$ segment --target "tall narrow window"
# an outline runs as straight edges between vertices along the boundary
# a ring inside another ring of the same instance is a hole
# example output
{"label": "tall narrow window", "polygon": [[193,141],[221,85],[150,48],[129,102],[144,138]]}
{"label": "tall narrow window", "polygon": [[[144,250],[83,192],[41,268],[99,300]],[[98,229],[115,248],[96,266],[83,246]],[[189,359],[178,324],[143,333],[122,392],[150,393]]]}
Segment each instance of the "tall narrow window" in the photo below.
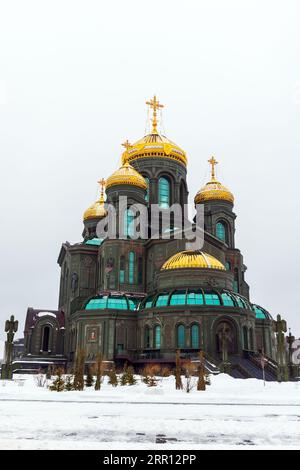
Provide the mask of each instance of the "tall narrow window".
{"label": "tall narrow window", "polygon": [[135,218],[133,211],[129,209],[126,209],[124,213],[124,233],[125,237],[133,237],[134,235],[134,216]]}
{"label": "tall narrow window", "polygon": [[144,332],[144,347],[146,348],[150,348],[150,330],[148,326],[146,326]]}
{"label": "tall narrow window", "polygon": [[138,284],[142,284],[143,280],[143,260],[142,256],[139,256],[138,259]]}
{"label": "tall narrow window", "polygon": [[231,264],[228,260],[225,264],[226,269],[227,271],[231,271]]}
{"label": "tall narrow window", "polygon": [[249,349],[248,340],[248,330],[246,326],[244,326],[243,329],[243,342],[244,350],[248,350]]}
{"label": "tall narrow window", "polygon": [[239,291],[239,273],[237,268],[235,268],[234,271],[234,279],[233,288],[234,292],[238,293]]}
{"label": "tall narrow window", "polygon": [[125,258],[123,254],[120,258],[120,264],[119,277],[119,281],[120,283],[124,283],[125,281]]}
{"label": "tall narrow window", "polygon": [[158,324],[154,329],[154,348],[156,349],[160,349],[161,345],[161,328]]}
{"label": "tall narrow window", "polygon": [[144,177],[145,180],[147,184],[147,186],[145,198],[146,202],[149,202],[150,192],[150,182],[148,177]]}
{"label": "tall narrow window", "polygon": [[179,325],[177,328],[177,346],[180,350],[181,349],[185,347],[185,329],[184,325]]}
{"label": "tall narrow window", "polygon": [[195,324],[193,324],[191,330],[191,345],[193,349],[198,349],[199,347],[199,326]]}
{"label": "tall narrow window", "polygon": [[249,349],[253,351],[254,349],[254,341],[253,330],[251,327],[249,330]]}
{"label": "tall narrow window", "polygon": [[44,352],[48,352],[49,350],[50,331],[50,327],[49,326],[45,326],[43,329],[42,347],[42,351]]}
{"label": "tall narrow window", "polygon": [[226,243],[227,243],[227,228],[226,224],[222,222],[218,222],[216,225],[216,237],[222,241]]}
{"label": "tall narrow window", "polygon": [[134,283],[135,275],[135,253],[131,251],[129,254],[129,262],[128,277],[129,283],[132,284]]}
{"label": "tall narrow window", "polygon": [[162,208],[168,208],[170,205],[170,184],[167,178],[163,177],[161,177],[160,179],[159,177],[158,188],[158,199],[159,207]]}

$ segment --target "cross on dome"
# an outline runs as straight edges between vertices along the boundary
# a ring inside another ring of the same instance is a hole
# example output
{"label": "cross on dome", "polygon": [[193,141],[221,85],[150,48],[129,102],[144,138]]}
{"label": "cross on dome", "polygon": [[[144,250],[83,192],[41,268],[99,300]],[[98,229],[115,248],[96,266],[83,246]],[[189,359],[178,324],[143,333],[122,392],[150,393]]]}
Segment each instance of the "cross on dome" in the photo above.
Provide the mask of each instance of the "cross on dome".
{"label": "cross on dome", "polygon": [[210,163],[211,167],[211,180],[214,181],[215,179],[215,167],[218,163],[218,162],[213,156],[207,161]]}
{"label": "cross on dome", "polygon": [[146,104],[150,106],[153,110],[152,127],[152,133],[157,133],[157,123],[158,125],[157,116],[157,110],[164,107],[164,105],[162,105],[157,99],[155,94],[152,100],[151,98],[150,101],[146,101]]}
{"label": "cross on dome", "polygon": [[98,185],[99,184],[101,189],[99,190],[101,191],[100,194],[100,198],[102,199],[104,195],[104,190],[106,183],[105,179],[103,177],[102,179],[98,181]]}

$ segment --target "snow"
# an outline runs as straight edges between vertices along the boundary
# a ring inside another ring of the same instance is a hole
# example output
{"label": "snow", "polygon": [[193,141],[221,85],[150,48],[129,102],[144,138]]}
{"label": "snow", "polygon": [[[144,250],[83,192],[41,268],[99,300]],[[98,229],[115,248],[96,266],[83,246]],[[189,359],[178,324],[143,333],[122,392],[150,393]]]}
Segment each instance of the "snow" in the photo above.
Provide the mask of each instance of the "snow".
{"label": "snow", "polygon": [[[262,381],[256,379],[238,380],[223,374],[211,378],[211,384],[205,392],[198,392],[195,388],[188,394],[183,391],[176,391],[174,377],[165,378],[160,381],[157,387],[149,388],[139,380],[138,385],[113,387],[107,384],[106,377],[100,391],[96,392],[93,388],[77,391],[56,393],[37,386],[34,376],[19,375],[12,381],[0,381],[0,449],[178,449],[237,448],[300,448],[300,383],[294,382],[285,383],[267,382],[265,388]],[[158,436],[163,435],[164,443],[156,443]]]}
{"label": "snow", "polygon": [[55,318],[56,318],[56,315],[54,313],[50,312],[39,312],[37,315],[38,317],[51,316]]}

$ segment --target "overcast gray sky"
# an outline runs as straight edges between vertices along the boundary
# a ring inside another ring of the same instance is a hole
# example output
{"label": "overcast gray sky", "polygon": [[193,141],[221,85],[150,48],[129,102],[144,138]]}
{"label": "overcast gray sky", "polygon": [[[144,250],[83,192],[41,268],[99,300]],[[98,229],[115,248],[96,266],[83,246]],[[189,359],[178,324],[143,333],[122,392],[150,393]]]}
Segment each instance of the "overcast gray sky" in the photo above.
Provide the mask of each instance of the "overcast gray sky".
{"label": "overcast gray sky", "polygon": [[164,105],[164,123],[167,135],[186,150],[189,159],[188,178],[191,201],[196,191],[208,180],[208,158],[213,154],[219,161],[218,176],[234,193],[236,200],[237,225],[236,240],[244,255],[252,301],[261,304],[274,315],[280,313],[286,318],[294,333],[300,336],[299,287],[299,236],[300,74],[300,5],[298,1],[238,0],[188,0],[64,1],[1,0],[0,5],[0,147],[1,169],[0,202],[1,223],[0,266],[0,323],[2,340],[4,320],[12,313],[20,320],[22,332],[27,307],[57,308],[59,272],[56,262],[61,243],[81,241],[83,211],[96,199],[98,179],[109,175],[117,168],[124,139],[133,141],[143,136],[147,109],[144,102],[155,93]]}

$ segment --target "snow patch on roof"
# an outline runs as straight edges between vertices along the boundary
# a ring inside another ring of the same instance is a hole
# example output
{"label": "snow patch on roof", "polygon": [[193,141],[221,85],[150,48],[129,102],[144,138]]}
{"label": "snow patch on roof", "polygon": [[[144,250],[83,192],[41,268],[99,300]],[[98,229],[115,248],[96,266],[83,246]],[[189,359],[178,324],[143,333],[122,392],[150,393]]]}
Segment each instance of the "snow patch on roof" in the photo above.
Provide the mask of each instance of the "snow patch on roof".
{"label": "snow patch on roof", "polygon": [[48,312],[39,312],[37,315],[38,317],[51,316],[55,318],[56,318],[56,315],[54,313]]}

